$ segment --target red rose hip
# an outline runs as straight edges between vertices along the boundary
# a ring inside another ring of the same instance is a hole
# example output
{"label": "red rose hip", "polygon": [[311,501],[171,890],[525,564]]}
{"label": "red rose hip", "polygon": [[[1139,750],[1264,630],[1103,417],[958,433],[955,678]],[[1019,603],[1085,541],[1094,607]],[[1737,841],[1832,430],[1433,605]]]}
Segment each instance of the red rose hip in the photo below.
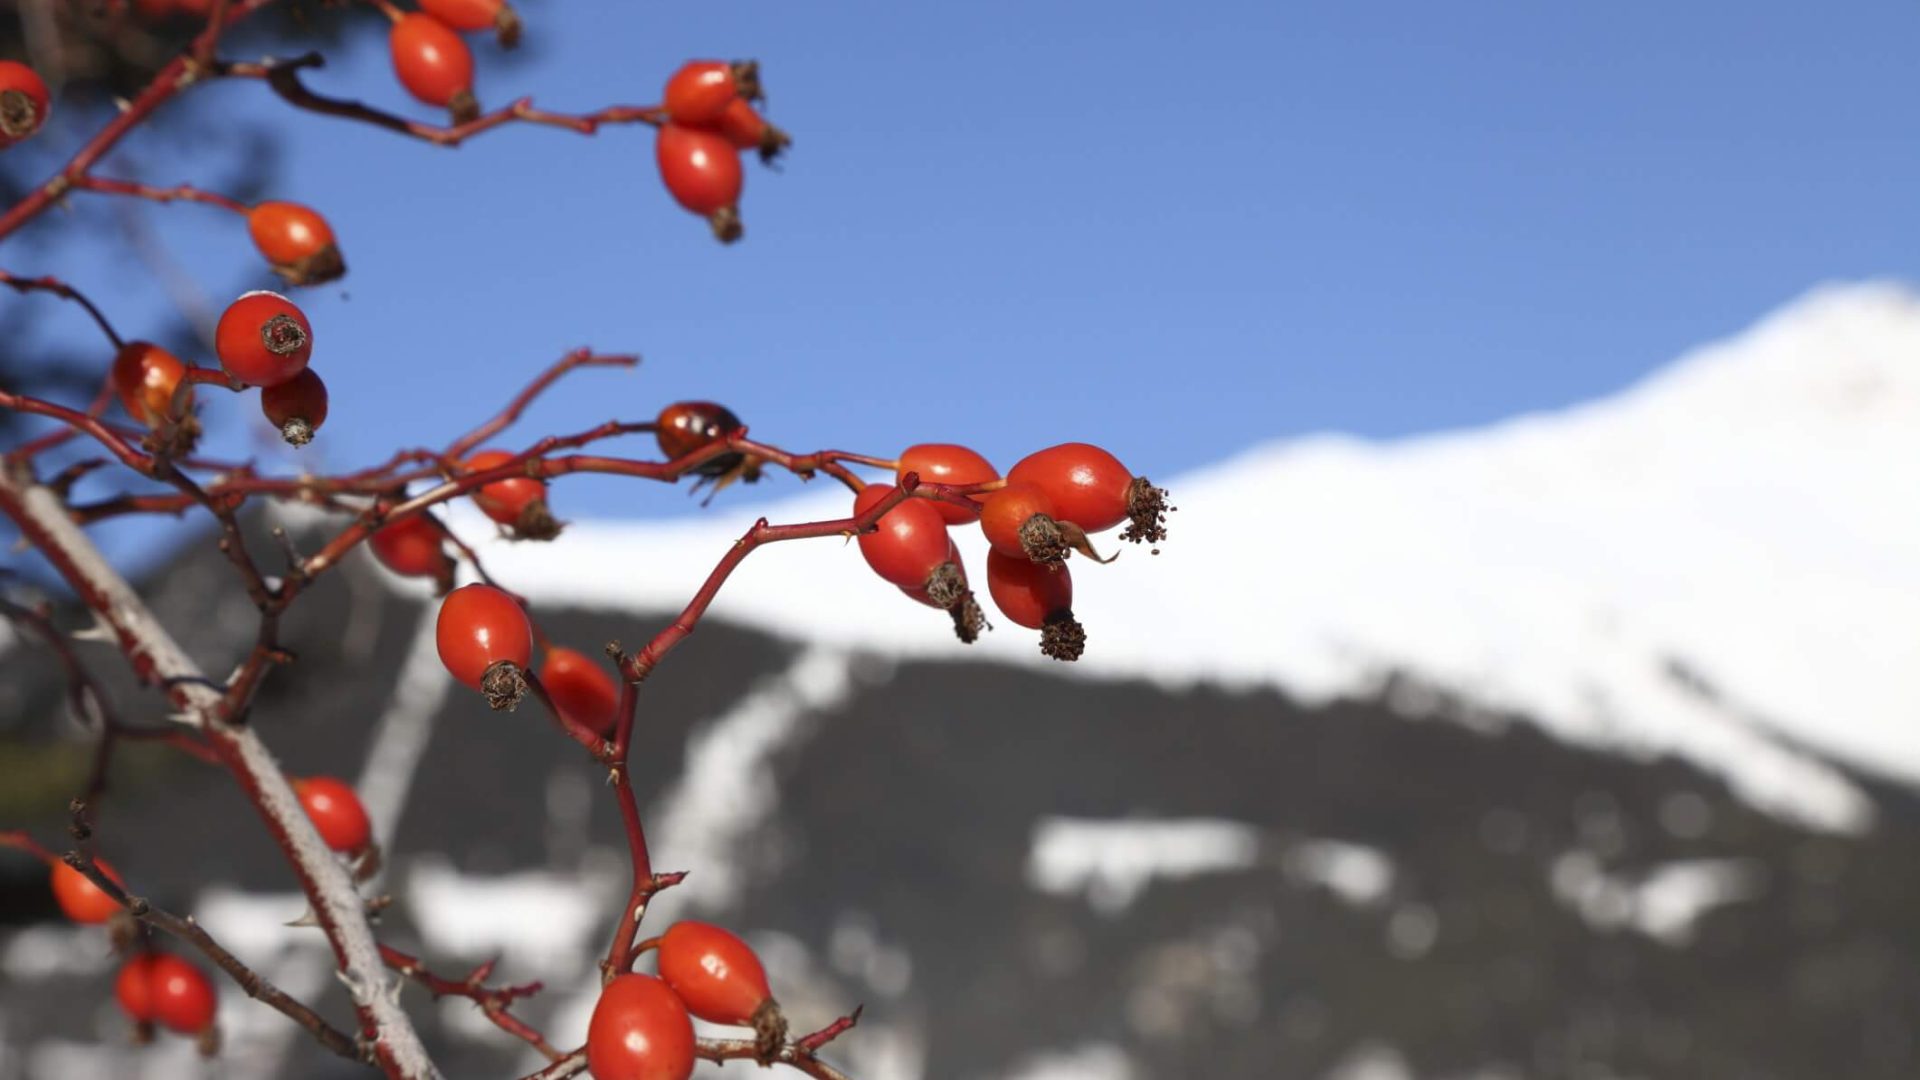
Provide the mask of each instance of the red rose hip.
{"label": "red rose hip", "polygon": [[224,371],[246,383],[265,388],[289,381],[306,368],[311,356],[313,343],[311,326],[301,309],[285,297],[265,290],[250,292],[235,300],[223,313],[216,327],[215,348]]}
{"label": "red rose hip", "polygon": [[604,987],[590,1019],[587,1041],[588,1068],[594,1080],[685,1080],[693,1074],[695,1038],[686,1005],[662,980],[643,974],[622,974]]}

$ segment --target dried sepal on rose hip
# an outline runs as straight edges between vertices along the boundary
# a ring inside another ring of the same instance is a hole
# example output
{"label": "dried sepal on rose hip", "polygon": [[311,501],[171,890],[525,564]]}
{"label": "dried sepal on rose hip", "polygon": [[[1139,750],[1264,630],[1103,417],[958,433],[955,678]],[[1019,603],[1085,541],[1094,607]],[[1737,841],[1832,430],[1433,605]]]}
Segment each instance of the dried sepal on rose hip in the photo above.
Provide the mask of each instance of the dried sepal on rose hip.
{"label": "dried sepal on rose hip", "polygon": [[1167,492],[1141,476],[1134,476],[1111,453],[1086,443],[1065,443],[1030,454],[1007,472],[1008,483],[1026,482],[1038,486],[1056,505],[1055,519],[1070,522],[1093,534],[1126,522],[1128,527],[1120,533],[1121,539],[1137,543],[1158,543],[1166,539],[1165,515],[1171,509],[1166,502]]}
{"label": "dried sepal on rose hip", "polygon": [[744,173],[738,152],[728,137],[715,131],[669,123],[660,127],[656,139],[656,161],[664,184],[675,200],[685,209],[706,219],[716,238],[726,244],[740,239],[744,231],[738,207],[744,184]]}
{"label": "dried sepal on rose hip", "polygon": [[263,414],[277,429],[288,444],[298,447],[309,444],[328,416],[328,393],[324,381],[309,368],[303,370],[288,381],[263,388],[260,397]]}
{"label": "dried sepal on rose hip", "polygon": [[447,108],[454,123],[463,124],[478,118],[479,106],[473,91],[474,60],[470,49],[453,29],[432,15],[416,12],[402,15],[391,27],[389,39],[390,52],[396,76],[407,91],[423,103]]}
{"label": "dried sepal on rose hip", "polygon": [[660,978],[677,994],[690,1014],[711,1023],[750,1026],[755,1030],[757,1058],[762,1065],[770,1064],[787,1039],[788,1024],[770,989],[763,965],[748,943],[729,931],[709,923],[685,920],[674,923],[660,939],[658,958]]}
{"label": "dried sepal on rose hip", "polygon": [[1103,559],[1094,548],[1085,531],[1073,522],[1058,519],[1055,504],[1036,484],[1010,481],[1006,486],[985,496],[980,518],[982,531],[993,550],[1010,556],[1027,558],[1036,563],[1060,564],[1074,551],[1098,562],[1109,562],[1113,557]]}
{"label": "dried sepal on rose hip", "polygon": [[[916,474],[920,481],[953,486],[969,486],[987,483],[1001,479],[998,470],[981,455],[967,447],[954,444],[928,443],[911,446],[901,453],[896,464],[896,482],[903,480],[908,473]],[[942,501],[935,501],[930,504],[948,524],[959,524],[976,520],[978,510]],[[978,505],[982,497],[976,496],[971,499]]]}
{"label": "dried sepal on rose hip", "polygon": [[695,1059],[695,1039],[688,1008],[665,982],[650,975],[621,974],[605,985],[590,1018],[586,1049],[589,1073],[597,1080],[685,1080],[692,1075]]}
{"label": "dried sepal on rose hip", "polygon": [[[910,598],[924,605],[949,612],[956,637],[964,644],[974,644],[983,632],[991,627],[968,584],[964,564],[957,546],[950,542],[948,557],[952,578],[957,578],[960,599],[952,602],[953,588],[935,586],[901,587],[901,591]],[[947,571],[936,571],[936,575],[947,581]],[[934,595],[940,595],[947,603],[935,602]]]}
{"label": "dried sepal on rose hip", "polygon": [[443,594],[453,589],[454,561],[445,549],[446,538],[443,527],[429,514],[419,513],[383,525],[368,538],[369,547],[377,559],[396,574],[430,578],[435,582],[437,592]]}
{"label": "dried sepal on rose hip", "polygon": [[34,135],[43,125],[50,113],[51,99],[45,83],[33,69],[17,61],[0,61],[0,150]]}
{"label": "dried sepal on rose hip", "polygon": [[436,622],[436,644],[443,664],[458,681],[485,694],[489,705],[496,710],[513,710],[528,690],[522,673],[530,667],[533,645],[531,623],[518,602],[503,590],[477,582],[452,591],[443,599]]}
{"label": "dried sepal on rose hip", "polygon": [[1086,633],[1072,613],[1072,580],[1067,565],[1044,565],[1020,556],[1012,556],[990,549],[987,561],[988,590],[997,608],[1011,621],[1021,626],[1041,631],[1041,652],[1062,662],[1077,660],[1084,652]]}
{"label": "dried sepal on rose hip", "polygon": [[318,212],[301,204],[284,201],[264,201],[254,206],[247,214],[248,231],[256,246],[276,273],[295,286],[319,284],[337,279],[345,273],[345,264],[331,227]]}
{"label": "dried sepal on rose hip", "polygon": [[[472,493],[473,501],[488,517],[506,528],[513,539],[542,541],[554,539],[564,526],[552,515],[546,496],[547,487],[543,480],[524,475],[507,477],[486,483]],[[510,464],[516,455],[502,450],[485,450],[472,455],[461,464],[462,471],[468,474],[493,470]]]}
{"label": "dried sepal on rose hip", "polygon": [[420,0],[420,9],[455,29],[465,31],[493,31],[502,48],[513,48],[518,44],[522,31],[522,23],[512,6],[503,0]]}
{"label": "dried sepal on rose hip", "polygon": [[286,297],[270,291],[260,290],[243,294],[225,309],[215,329],[215,350],[223,369],[231,376],[250,385],[266,387],[289,381],[306,368],[314,346],[311,326],[302,310]]}

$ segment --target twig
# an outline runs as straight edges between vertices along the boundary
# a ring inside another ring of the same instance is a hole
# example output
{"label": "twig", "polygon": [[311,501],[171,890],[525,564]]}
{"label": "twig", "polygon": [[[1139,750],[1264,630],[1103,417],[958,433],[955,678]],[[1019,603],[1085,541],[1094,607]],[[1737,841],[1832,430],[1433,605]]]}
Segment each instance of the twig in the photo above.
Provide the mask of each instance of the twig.
{"label": "twig", "polygon": [[287,994],[247,966],[217,942],[193,919],[180,917],[150,904],[145,898],[131,895],[99,869],[92,859],[75,850],[63,857],[65,863],[85,876],[135,918],[191,944],[230,976],[247,995],[282,1013],[312,1034],[319,1043],[336,1054],[356,1062],[365,1061],[365,1056],[353,1038],[331,1025],[310,1007]]}
{"label": "twig", "polygon": [[300,79],[301,70],[325,66],[325,57],[311,52],[300,56],[257,63],[226,63],[217,68],[223,76],[261,78],[285,101],[304,110],[365,123],[440,146],[453,147],[476,135],[515,122],[557,127],[585,135],[594,134],[601,125],[638,123],[658,126],[664,122],[665,112],[661,106],[610,106],[585,115],[556,113],[534,108],[531,98],[523,97],[507,106],[461,124],[442,126],[413,121],[351,100],[327,97],[311,90]]}

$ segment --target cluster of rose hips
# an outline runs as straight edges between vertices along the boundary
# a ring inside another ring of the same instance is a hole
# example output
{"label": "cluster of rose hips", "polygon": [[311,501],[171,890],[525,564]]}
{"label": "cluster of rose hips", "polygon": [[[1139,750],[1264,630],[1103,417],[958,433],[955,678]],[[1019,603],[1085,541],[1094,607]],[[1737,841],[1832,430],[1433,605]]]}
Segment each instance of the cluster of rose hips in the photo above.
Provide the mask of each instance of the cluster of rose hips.
{"label": "cluster of rose hips", "polygon": [[695,1041],[690,1015],[712,1023],[752,1027],[761,1063],[769,1064],[785,1040],[788,1025],[771,992],[762,964],[747,943],[723,928],[702,922],[680,921],[657,940],[642,945],[658,947],[658,977],[636,973],[619,974],[604,986],[590,1020],[587,1043],[588,1069],[594,1080],[687,1080],[695,1063]]}
{"label": "cluster of rose hips", "polygon": [[[121,903],[82,872],[63,861],[53,861],[48,885],[57,905],[69,920],[84,925],[110,924],[117,942],[129,946],[131,954],[116,976],[115,993],[119,1005],[136,1026],[136,1039],[149,1041],[158,1027],[196,1038],[203,1053],[211,1054],[219,1048],[216,1028],[217,994],[213,982],[191,961],[136,939],[137,931]],[[371,823],[353,788],[332,777],[292,778],[291,782],[301,805],[330,849],[357,861],[362,873],[371,869],[374,849]],[[124,888],[123,878],[105,859],[96,859],[93,864],[103,877]]]}
{"label": "cluster of rose hips", "polygon": [[[328,392],[323,380],[308,368],[313,346],[312,328],[302,310],[285,296],[267,291],[253,291],[238,297],[222,314],[215,331],[215,350],[224,371],[232,382],[261,388],[261,411],[291,445],[300,446],[309,442],[328,416]],[[168,350],[148,341],[128,341],[118,350],[111,369],[111,383],[129,415],[152,430],[160,441],[177,448],[189,446],[198,430],[192,414],[193,392],[189,366]]]}
{"label": "cluster of rose hips", "polygon": [[757,62],[699,60],[686,63],[668,79],[661,104],[667,116],[656,138],[656,159],[664,185],[682,207],[707,219],[715,236],[723,242],[737,241],[744,232],[738,206],[745,178],[739,150],[756,150],[763,162],[771,163],[791,141],[787,134],[760,115],[751,104],[762,97]]}
{"label": "cluster of rose hips", "polygon": [[[217,999],[214,983],[195,965],[182,957],[142,945],[124,963],[116,979],[115,992],[121,1008],[136,1025],[136,1037],[142,1042],[151,1040],[157,1025],[179,1034],[196,1037],[203,1051],[211,1054],[219,1045],[214,1027]],[[71,921],[82,924],[115,924],[116,941],[132,941],[132,927],[122,905],[78,869],[57,860],[52,867],[50,887],[58,906]],[[123,878],[102,858],[93,863],[103,876],[120,886]]]}
{"label": "cluster of rose hips", "polygon": [[1101,562],[1088,536],[1127,523],[1119,537],[1132,542],[1157,543],[1165,538],[1166,491],[1133,474],[1109,452],[1085,443],[1065,443],[1026,456],[1003,478],[988,460],[965,446],[925,443],[908,448],[896,462],[896,486],[869,485],[855,497],[854,513],[864,513],[913,480],[976,489],[967,499],[971,506],[921,499],[905,499],[881,516],[877,530],[859,536],[859,549],[874,572],[916,601],[951,612],[960,640],[974,641],[985,622],[968,587],[966,571],[947,529],[977,520],[990,546],[986,564],[988,591],[997,609],[1014,624],[1041,631],[1042,653],[1065,662],[1080,657],[1087,635],[1072,613],[1073,581],[1065,560],[1074,551]]}

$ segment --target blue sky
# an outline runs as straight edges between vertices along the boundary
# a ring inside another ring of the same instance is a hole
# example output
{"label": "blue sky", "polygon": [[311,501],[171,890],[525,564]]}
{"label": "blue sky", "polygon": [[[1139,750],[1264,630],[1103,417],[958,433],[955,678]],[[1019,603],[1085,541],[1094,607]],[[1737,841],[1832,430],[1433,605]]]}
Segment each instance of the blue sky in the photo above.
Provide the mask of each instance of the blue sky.
{"label": "blue sky", "polygon": [[[1732,331],[1822,279],[1920,275],[1920,96],[1913,64],[1920,8],[1868,2],[1837,11],[1787,3],[1446,4],[726,4],[666,8],[605,0],[527,0],[530,58],[507,68],[480,46],[482,103],[528,94],[555,110],[655,101],[663,77],[687,56],[759,57],[774,117],[797,138],[784,172],[749,174],[744,243],[722,249],[659,188],[646,128],[614,129],[590,139],[550,130],[504,129],[451,153],[283,107],[256,84],[202,89],[232,113],[272,121],[294,144],[275,195],[319,206],[340,232],[352,271],[341,285],[303,292],[335,411],[321,442],[297,459],[266,444],[252,402],[210,401],[219,444],[332,467],[367,463],[403,443],[444,443],[570,345],[645,353],[641,374],[584,374],[545,400],[523,432],[573,431],[610,417],[641,418],[674,397],[720,397],[771,441],[889,453],[920,439],[968,441],[1001,462],[1065,438],[1107,442],[1138,470],[1163,477],[1268,439],[1326,429],[1393,437],[1582,401],[1624,385],[1689,346]],[[260,271],[241,227],[214,209],[142,207],[175,258],[219,301]],[[150,275],[90,254],[42,249],[32,267],[0,254],[8,269],[61,271],[94,288],[132,334],[168,302]],[[337,52],[315,87],[423,115],[394,86],[380,39],[367,34]],[[562,515],[683,512],[685,498],[592,479],[560,492]],[[158,182],[201,179],[194,158],[137,139],[100,171]],[[85,330],[48,300],[42,303],[50,334]]]}

